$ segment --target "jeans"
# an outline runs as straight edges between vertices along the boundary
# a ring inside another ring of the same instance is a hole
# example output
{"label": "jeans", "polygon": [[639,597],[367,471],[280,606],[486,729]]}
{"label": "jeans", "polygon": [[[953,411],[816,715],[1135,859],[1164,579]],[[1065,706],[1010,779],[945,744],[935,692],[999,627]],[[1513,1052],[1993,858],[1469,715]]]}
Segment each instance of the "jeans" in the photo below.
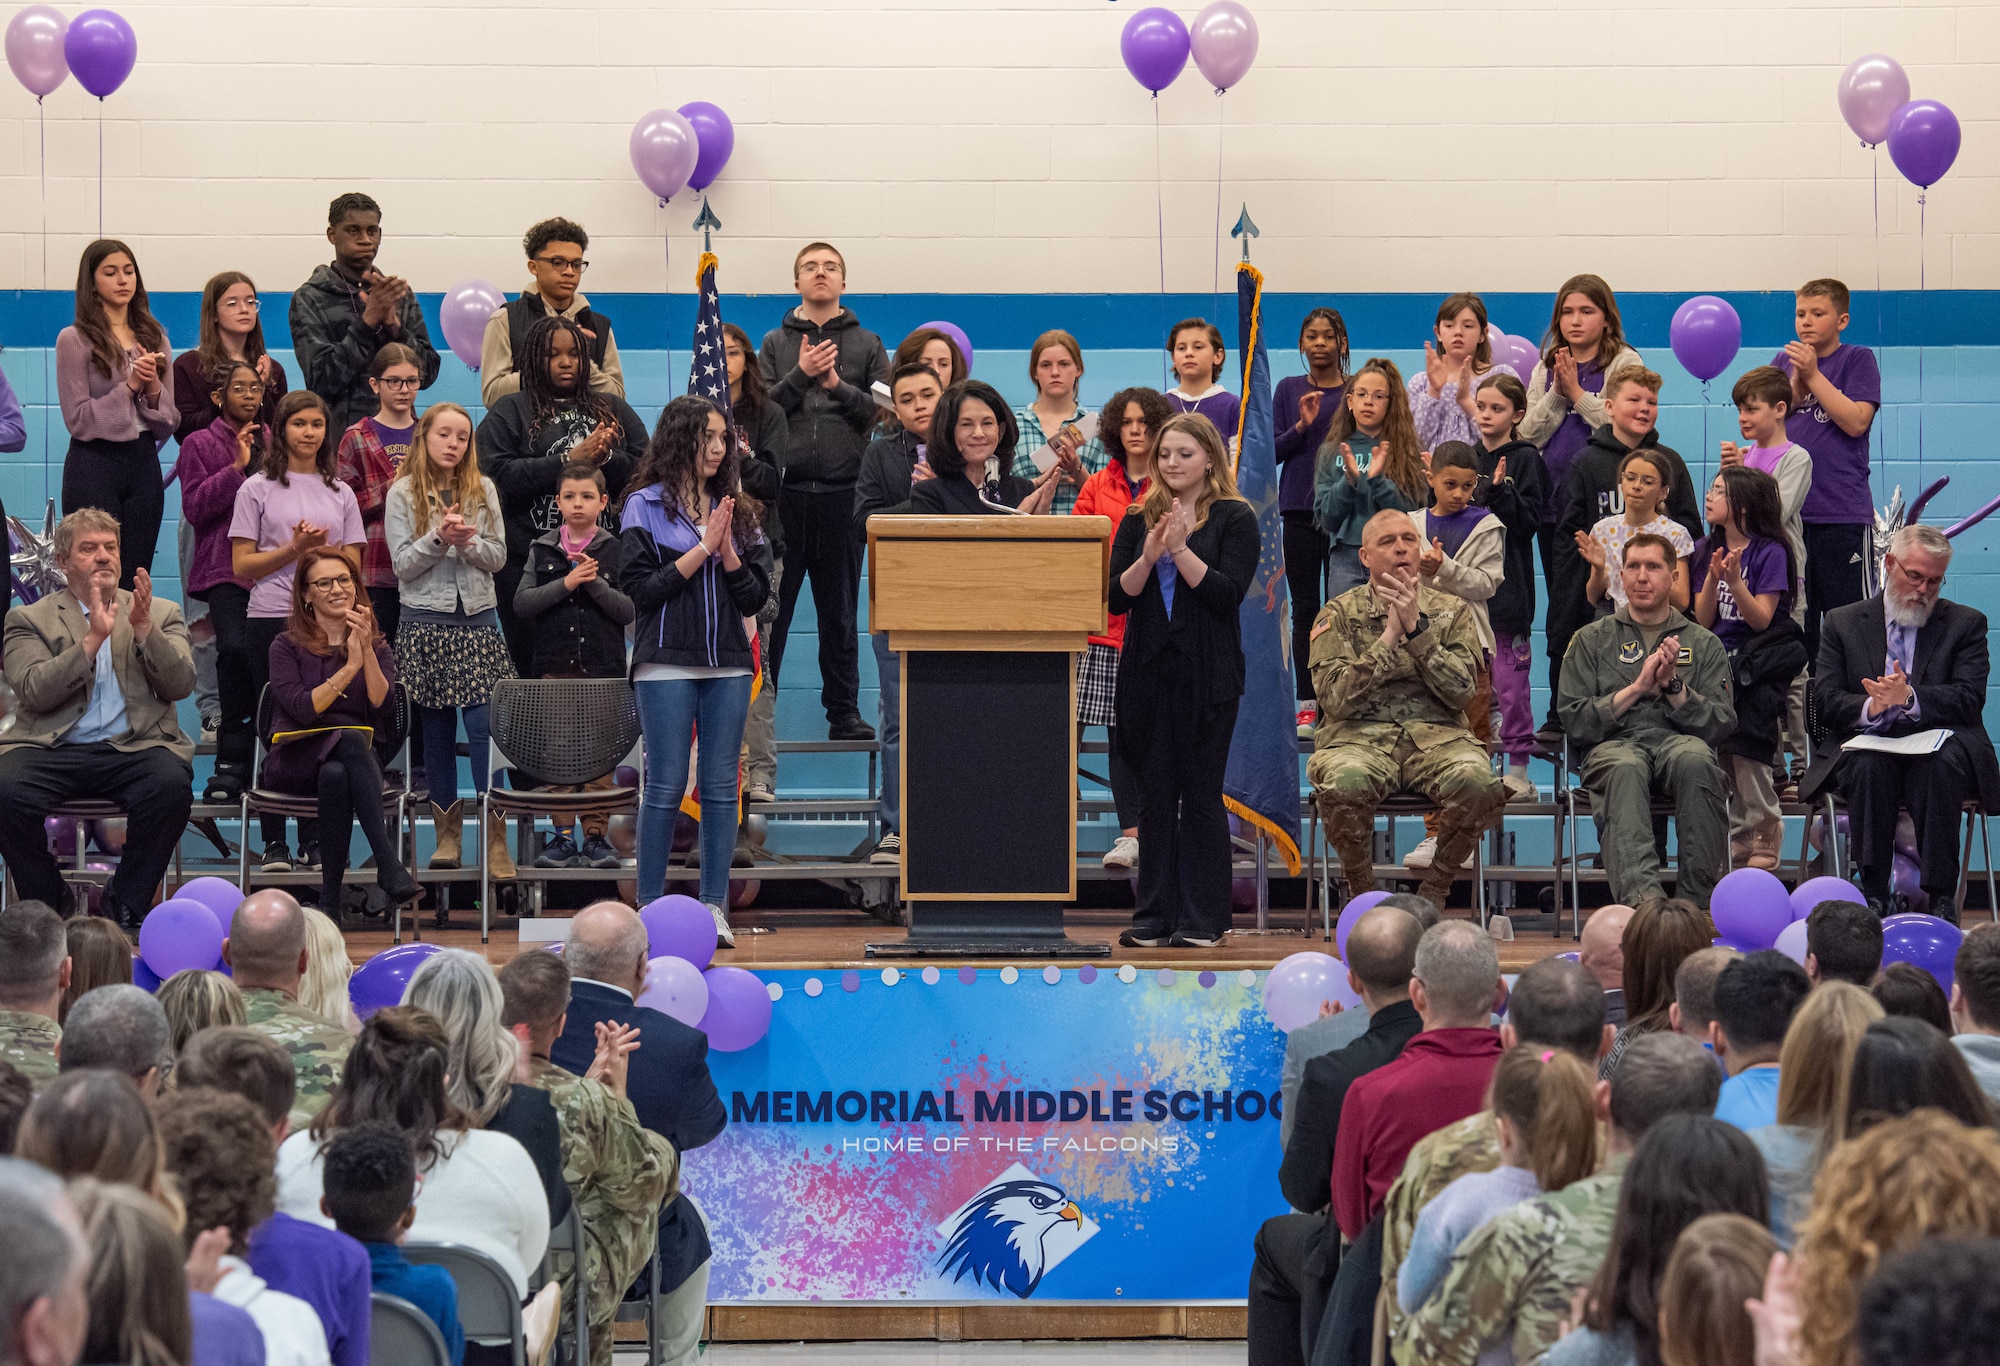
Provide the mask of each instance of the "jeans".
{"label": "jeans", "polygon": [[900,828],[900,712],[901,656],[889,648],[887,632],[870,634],[878,669],[880,704],[879,728],[881,773],[881,812],[885,833],[897,832]]}
{"label": "jeans", "polygon": [[424,765],[431,803],[442,809],[457,800],[457,762],[456,749],[459,714],[463,715],[473,782],[473,797],[483,794],[488,787],[489,727],[489,706],[481,705],[459,709],[415,706],[416,717],[424,735]]}
{"label": "jeans", "polygon": [[1360,561],[1358,547],[1336,542],[1330,549],[1327,560],[1326,601],[1332,601],[1351,589],[1368,581],[1368,573]]}
{"label": "jeans", "polygon": [[702,814],[700,825],[700,900],[712,906],[725,907],[737,827],[738,763],[752,679],[746,674],[719,678],[642,681],[634,687],[644,740],[646,767],[638,835],[637,889],[641,906],[662,895],[676,817],[687,786],[690,750],[697,735],[701,738],[696,779]]}

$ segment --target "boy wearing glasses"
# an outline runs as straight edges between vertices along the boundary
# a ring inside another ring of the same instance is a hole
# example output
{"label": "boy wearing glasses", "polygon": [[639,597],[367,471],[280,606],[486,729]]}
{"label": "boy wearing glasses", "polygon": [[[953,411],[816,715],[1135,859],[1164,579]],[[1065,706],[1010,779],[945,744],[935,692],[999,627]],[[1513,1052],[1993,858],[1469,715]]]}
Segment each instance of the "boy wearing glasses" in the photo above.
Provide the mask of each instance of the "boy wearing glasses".
{"label": "boy wearing glasses", "polygon": [[522,293],[490,317],[481,342],[481,401],[490,407],[501,397],[521,388],[513,359],[533,322],[551,313],[575,321],[584,332],[591,354],[590,388],[595,392],[625,397],[623,376],[610,320],[592,310],[579,288],[589,263],[585,256],[589,238],[581,225],[559,217],[540,221],[529,229],[523,241],[531,282]]}

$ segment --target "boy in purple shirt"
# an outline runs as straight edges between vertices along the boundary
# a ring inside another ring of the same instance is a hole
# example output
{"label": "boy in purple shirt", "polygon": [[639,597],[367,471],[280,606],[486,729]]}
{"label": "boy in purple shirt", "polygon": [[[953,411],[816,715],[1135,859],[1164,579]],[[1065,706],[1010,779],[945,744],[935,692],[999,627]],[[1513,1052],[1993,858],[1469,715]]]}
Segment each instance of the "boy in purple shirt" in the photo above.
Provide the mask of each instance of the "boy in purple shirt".
{"label": "boy in purple shirt", "polygon": [[1234,442],[1238,433],[1240,402],[1237,395],[1220,388],[1218,383],[1227,359],[1221,330],[1202,318],[1189,318],[1175,324],[1168,337],[1168,353],[1178,384],[1165,397],[1177,412],[1202,414],[1216,426],[1226,445]]}
{"label": "boy in purple shirt", "polygon": [[1875,518],[1870,489],[1869,433],[1881,400],[1881,378],[1875,355],[1866,348],[1843,343],[1839,337],[1849,322],[1850,290],[1836,279],[1812,279],[1798,289],[1794,322],[1799,340],[1788,344],[1771,362],[1790,377],[1794,398],[1786,424],[1787,435],[1811,454],[1815,476],[1803,507],[1807,646],[1812,657],[1817,658],[1821,616],[1826,612],[1863,599],[1867,594],[1868,534]]}

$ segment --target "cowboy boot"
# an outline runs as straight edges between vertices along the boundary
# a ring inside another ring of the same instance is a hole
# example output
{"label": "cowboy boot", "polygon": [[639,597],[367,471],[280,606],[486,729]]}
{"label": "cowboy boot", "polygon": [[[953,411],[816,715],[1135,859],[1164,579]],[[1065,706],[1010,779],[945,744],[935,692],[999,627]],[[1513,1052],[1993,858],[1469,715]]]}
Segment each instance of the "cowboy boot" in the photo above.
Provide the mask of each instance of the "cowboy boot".
{"label": "cowboy boot", "polygon": [[489,814],[486,820],[487,855],[489,875],[493,881],[506,881],[516,878],[516,867],[508,849],[507,822],[504,817]]}
{"label": "cowboy boot", "polygon": [[463,803],[455,801],[447,807],[439,807],[433,803],[432,808],[436,833],[436,848],[427,866],[433,870],[456,869],[462,865]]}

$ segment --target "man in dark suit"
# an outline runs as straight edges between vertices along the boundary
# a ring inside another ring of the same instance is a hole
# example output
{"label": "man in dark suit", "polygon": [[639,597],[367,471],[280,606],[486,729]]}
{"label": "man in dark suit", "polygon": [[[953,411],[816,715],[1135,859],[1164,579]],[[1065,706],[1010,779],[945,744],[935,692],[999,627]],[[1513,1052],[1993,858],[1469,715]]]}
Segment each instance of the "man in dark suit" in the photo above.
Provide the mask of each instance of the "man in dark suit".
{"label": "man in dark suit", "polygon": [[1801,786],[1801,800],[1810,801],[1831,780],[1849,805],[1862,889],[1878,914],[1890,914],[1894,834],[1899,810],[1909,810],[1916,832],[1922,889],[1928,903],[1911,907],[1955,921],[1962,802],[1976,796],[1989,811],[2000,811],[2000,766],[1981,720],[1990,670],[1986,616],[1978,610],[1940,597],[1951,554],[1951,543],[1935,528],[1915,524],[1897,531],[1885,560],[1883,593],[1825,615],[1813,688],[1814,701],[1836,745],[1863,734],[1895,737],[1942,728],[1952,733],[1936,753],[1913,758],[1862,751],[1840,752],[1815,767]]}
{"label": "man in dark suit", "polygon": [[[564,953],[573,981],[566,1025],[550,1050],[550,1061],[582,1076],[597,1053],[596,1024],[606,1021],[638,1029],[639,1045],[628,1060],[626,1093],[642,1125],[668,1139],[681,1156],[714,1140],[727,1125],[727,1113],[706,1065],[708,1042],[703,1033],[661,1012],[636,1004],[648,966],[648,936],[636,912],[621,903],[603,900],[583,909],[571,922]],[[709,1276],[710,1245],[703,1217],[684,1192],[667,1203],[661,1214],[658,1257],[666,1301],[659,1333],[664,1345],[663,1361],[673,1366],[695,1361]]]}
{"label": "man in dark suit", "polygon": [[1370,1011],[1367,1032],[1346,1047],[1308,1061],[1294,1106],[1293,1125],[1280,1168],[1280,1187],[1296,1212],[1267,1219],[1257,1234],[1249,1291],[1249,1366],[1301,1366],[1309,1357],[1339,1261],[1340,1231],[1330,1218],[1333,1161],[1343,1101],[1354,1080],[1394,1060],[1423,1024],[1409,997],[1417,946],[1424,932],[1421,923],[1407,911],[1378,906],[1358,920],[1345,946],[1351,982]]}

